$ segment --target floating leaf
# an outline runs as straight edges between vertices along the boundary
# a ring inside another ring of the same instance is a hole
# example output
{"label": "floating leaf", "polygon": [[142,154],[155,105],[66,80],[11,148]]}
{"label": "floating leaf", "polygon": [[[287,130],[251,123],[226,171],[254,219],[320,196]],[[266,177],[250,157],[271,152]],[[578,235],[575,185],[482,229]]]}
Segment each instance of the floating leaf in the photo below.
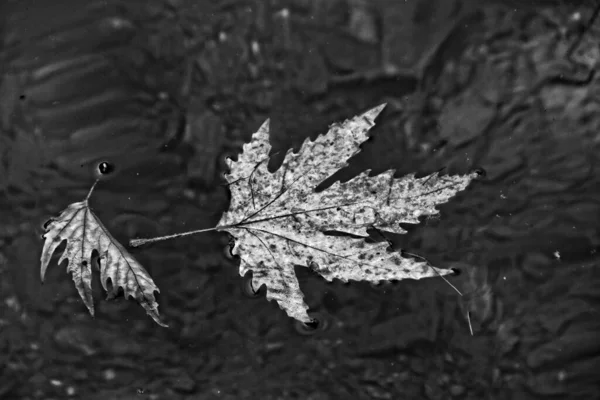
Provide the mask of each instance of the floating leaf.
{"label": "floating leaf", "polygon": [[370,243],[365,240],[368,236],[367,230],[372,228],[395,233],[406,233],[400,223],[419,224],[419,217],[437,215],[436,205],[446,202],[460,190],[464,190],[477,174],[442,176],[435,174],[421,178],[410,175],[395,179],[393,169],[373,177],[367,171],[344,183],[338,181],[324,191],[316,192],[318,185],[347,164],[347,160],[360,151],[359,146],[368,138],[367,133],[384,106],[380,106],[341,124],[333,124],[327,134],[317,137],[314,141],[306,140],[298,152],[288,151],[281,167],[271,174],[267,167],[271,146],[269,140],[269,126],[267,122],[254,134],[250,143],[245,144],[237,161],[229,160],[230,173],[226,175],[232,196],[229,210],[224,214],[216,229],[229,232],[236,239],[232,253],[241,257],[240,273],[243,277],[249,270],[253,272],[252,285],[256,288],[267,285],[267,299],[274,300],[292,317],[305,323],[311,322],[294,269],[295,265],[308,266],[329,281],[333,279],[378,282],[385,280],[417,279],[448,274],[452,270],[439,270],[422,261],[402,257],[400,253],[390,251],[387,243]]}
{"label": "floating leaf", "polygon": [[93,317],[94,311],[91,283],[92,277],[92,260],[93,252],[97,250],[100,269],[101,284],[108,294],[108,300],[118,296],[119,289],[123,289],[125,298],[132,297],[138,301],[154,321],[162,326],[167,326],[159,319],[158,306],[153,293],[159,290],[147,272],[127,251],[120,243],[115,240],[88,205],[89,193],[87,198],[83,201],[70,204],[57,218],[49,221],[45,224],[44,245],[41,257],[41,279],[43,280],[52,255],[63,241],[67,242],[66,247],[59,260],[58,265],[64,260],[68,260],[67,271],[71,273],[76,287],[84,303]]}

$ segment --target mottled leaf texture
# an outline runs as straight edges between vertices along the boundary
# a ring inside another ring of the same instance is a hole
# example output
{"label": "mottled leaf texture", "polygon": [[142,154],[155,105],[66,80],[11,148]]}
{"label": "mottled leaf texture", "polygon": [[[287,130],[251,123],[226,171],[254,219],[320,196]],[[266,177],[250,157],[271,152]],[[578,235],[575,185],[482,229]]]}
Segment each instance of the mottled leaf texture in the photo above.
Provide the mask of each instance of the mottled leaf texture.
{"label": "mottled leaf texture", "polygon": [[60,264],[64,259],[68,260],[67,271],[71,273],[76,287],[91,315],[94,316],[94,308],[91,285],[92,275],[92,254],[94,250],[98,251],[100,268],[101,284],[108,294],[108,299],[114,298],[122,287],[125,298],[133,297],[138,301],[154,321],[162,326],[167,326],[159,319],[158,306],[153,293],[159,290],[147,272],[126,250],[120,243],[116,241],[89,207],[87,200],[69,205],[57,218],[50,221],[45,225],[44,244],[41,257],[41,275],[42,281],[51,258],[56,249],[63,241],[67,241],[66,247],[58,262]]}
{"label": "mottled leaf texture", "polygon": [[[405,233],[399,223],[419,223],[420,216],[437,214],[436,205],[446,202],[459,191],[464,189],[478,174],[447,176],[432,175],[417,179],[413,174],[395,179],[393,169],[373,177],[367,171],[344,183],[338,181],[320,193],[314,190],[320,183],[347,164],[347,160],[360,151],[359,146],[368,138],[367,134],[383,105],[343,123],[331,126],[329,132],[311,141],[307,139],[296,154],[289,150],[281,167],[272,173],[267,170],[270,149],[268,121],[254,134],[250,143],[245,144],[237,161],[229,160],[230,173],[225,175],[231,190],[232,197],[229,211],[224,214],[217,228],[228,232],[236,239],[232,252],[241,258],[240,275],[253,271],[253,287],[258,288],[264,284],[267,288],[267,299],[276,301],[291,317],[306,323],[311,321],[294,270],[295,265],[308,266],[329,281],[333,279],[377,282],[385,280],[417,279],[447,274],[450,270],[438,270],[423,261],[402,257],[400,253],[390,251],[387,242],[373,243],[366,241],[367,229],[372,228],[395,233]],[[331,231],[350,235],[331,235]]]}

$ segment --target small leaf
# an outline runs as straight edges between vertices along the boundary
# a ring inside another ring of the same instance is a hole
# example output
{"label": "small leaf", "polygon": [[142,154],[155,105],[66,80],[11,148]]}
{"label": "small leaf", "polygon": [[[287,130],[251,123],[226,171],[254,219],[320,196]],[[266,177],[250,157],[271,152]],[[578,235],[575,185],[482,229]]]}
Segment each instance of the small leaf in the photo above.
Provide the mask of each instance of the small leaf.
{"label": "small leaf", "polygon": [[[405,233],[401,223],[419,223],[419,217],[437,215],[436,205],[446,202],[460,190],[464,190],[477,174],[440,177],[437,173],[420,179],[410,175],[395,179],[393,169],[373,177],[367,171],[344,183],[338,182],[320,192],[313,190],[322,182],[347,164],[347,160],[360,151],[360,145],[368,138],[367,133],[384,106],[379,106],[344,123],[332,125],[328,133],[317,137],[314,141],[306,140],[298,152],[288,151],[280,168],[271,174],[268,169],[270,146],[268,121],[252,137],[252,141],[244,145],[237,161],[229,160],[230,174],[225,174],[232,196],[229,210],[223,216],[216,229],[230,233],[236,239],[232,254],[241,256],[240,275],[253,271],[252,286],[258,288],[266,284],[268,300],[275,300],[288,315],[304,323],[311,322],[294,269],[295,264],[310,267],[326,279],[355,280],[377,283],[385,280],[418,279],[448,274],[452,270],[439,270],[422,261],[402,257],[399,253],[389,251],[387,243],[369,243],[367,230],[372,228],[397,233]],[[331,230],[343,235],[330,235]]]}
{"label": "small leaf", "polygon": [[54,252],[61,243],[66,240],[67,244],[58,264],[67,258],[68,262],[67,271],[71,273],[76,287],[84,303],[93,317],[94,309],[91,286],[92,274],[92,253],[96,250],[99,255],[101,282],[102,286],[108,293],[108,299],[115,297],[122,287],[125,298],[132,297],[136,299],[154,321],[162,326],[167,326],[159,319],[158,306],[153,293],[159,290],[145,269],[126,250],[120,243],[116,241],[89,207],[87,200],[69,205],[57,218],[50,220],[45,224],[44,245],[41,257],[41,278],[43,282],[47,267]]}

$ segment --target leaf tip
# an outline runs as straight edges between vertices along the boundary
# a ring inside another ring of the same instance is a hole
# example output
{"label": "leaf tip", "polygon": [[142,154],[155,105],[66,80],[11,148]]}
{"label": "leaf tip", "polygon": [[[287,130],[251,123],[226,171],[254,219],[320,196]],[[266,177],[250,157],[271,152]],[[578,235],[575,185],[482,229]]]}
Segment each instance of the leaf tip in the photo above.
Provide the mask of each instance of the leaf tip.
{"label": "leaf tip", "polygon": [[383,103],[378,106],[374,107],[373,110],[376,110],[377,113],[380,113],[387,105],[387,103]]}
{"label": "leaf tip", "polygon": [[270,118],[268,119],[266,119],[260,127],[259,130],[263,131],[267,131],[265,132],[269,133],[270,127]]}
{"label": "leaf tip", "polygon": [[371,120],[372,124],[374,121],[387,105],[387,103],[384,103],[380,105],[373,108],[362,114],[366,117]]}
{"label": "leaf tip", "polygon": [[162,322],[162,321],[158,321],[160,322],[157,322],[159,326],[160,326],[164,328],[169,328],[169,325],[165,323]]}
{"label": "leaf tip", "polygon": [[47,267],[47,263],[46,265],[42,259],[42,262],[40,274],[40,278],[41,284],[44,284],[45,279],[45,275]]}
{"label": "leaf tip", "polygon": [[88,311],[92,318],[96,317],[95,316],[95,311],[93,299],[91,291],[91,287],[86,287],[82,289],[80,288],[77,289],[80,291],[80,296],[82,299]]}
{"label": "leaf tip", "polygon": [[147,312],[150,317],[160,326],[164,328],[169,328],[169,325],[161,320],[157,310],[153,310]]}
{"label": "leaf tip", "polygon": [[260,127],[252,136],[252,141],[264,142],[268,145],[269,141],[270,131],[270,119],[267,119]]}

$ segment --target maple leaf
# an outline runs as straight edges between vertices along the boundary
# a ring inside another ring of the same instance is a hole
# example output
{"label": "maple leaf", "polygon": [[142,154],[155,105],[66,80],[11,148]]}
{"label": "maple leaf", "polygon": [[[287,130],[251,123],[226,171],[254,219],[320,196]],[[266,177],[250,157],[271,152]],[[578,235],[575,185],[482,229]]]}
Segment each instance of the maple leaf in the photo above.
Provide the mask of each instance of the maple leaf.
{"label": "maple leaf", "polygon": [[367,134],[384,104],[343,123],[332,125],[328,133],[318,137],[313,141],[307,139],[296,153],[288,151],[280,168],[274,172],[269,172],[267,167],[270,149],[268,120],[253,136],[250,143],[245,144],[237,161],[227,160],[230,171],[225,177],[231,190],[231,204],[216,227],[192,231],[155,238],[130,240],[130,245],[135,246],[215,230],[227,231],[235,238],[232,254],[239,255],[241,260],[239,271],[242,276],[252,270],[252,288],[267,287],[266,299],[276,301],[288,315],[304,323],[312,322],[294,270],[294,265],[302,265],[312,269],[328,280],[336,279],[374,282],[424,278],[449,274],[453,270],[440,270],[423,261],[402,257],[401,253],[390,251],[388,242],[367,242],[369,228],[395,233],[406,233],[401,223],[418,224],[420,216],[432,216],[438,214],[436,205],[446,202],[478,176],[477,172],[465,175],[440,176],[436,173],[422,178],[409,175],[399,178],[394,177],[394,169],[369,177],[370,169],[346,182],[338,181],[323,191],[315,190],[322,182],[347,165],[347,160],[360,151],[359,146],[368,138]]}
{"label": "maple leaf", "polygon": [[[388,242],[370,243],[365,240],[369,227],[395,233],[406,233],[400,223],[418,224],[420,216],[437,214],[436,205],[446,202],[459,191],[464,189],[478,173],[442,177],[436,174],[421,178],[411,175],[394,179],[394,171],[390,170],[376,176],[369,176],[369,170],[344,183],[338,181],[320,193],[314,190],[318,185],[347,164],[347,160],[360,151],[359,146],[368,138],[367,134],[383,105],[343,123],[332,125],[328,133],[317,137],[314,141],[306,140],[297,153],[288,151],[280,168],[271,174],[267,167],[270,149],[268,120],[253,136],[250,143],[245,144],[237,161],[227,160],[231,172],[225,175],[230,187],[232,197],[230,207],[218,224],[217,229],[229,232],[236,240],[232,253],[241,257],[240,273],[243,277],[248,271],[253,271],[252,284],[256,289],[266,284],[268,300],[275,300],[289,316],[306,323],[311,322],[294,269],[294,265],[303,265],[312,269],[329,281],[333,279],[378,282],[385,280],[417,279],[447,274],[452,270],[439,270],[422,261],[402,257],[400,253],[388,251]],[[349,236],[331,235],[331,231],[344,233]]]}
{"label": "maple leaf", "polygon": [[67,271],[71,273],[77,290],[84,303],[93,317],[94,311],[91,283],[92,277],[92,258],[94,250],[98,252],[98,263],[100,267],[100,277],[102,286],[108,292],[107,301],[118,295],[119,289],[123,289],[124,298],[133,297],[139,302],[153,320],[161,326],[167,326],[159,319],[158,306],[153,293],[159,290],[147,272],[110,233],[89,207],[88,201],[97,181],[84,201],[72,203],[55,219],[49,220],[45,225],[44,244],[41,256],[41,278],[43,283],[45,274],[51,258],[57,248],[63,241],[67,241],[66,246],[57,264],[61,264],[64,259],[68,260]]}

